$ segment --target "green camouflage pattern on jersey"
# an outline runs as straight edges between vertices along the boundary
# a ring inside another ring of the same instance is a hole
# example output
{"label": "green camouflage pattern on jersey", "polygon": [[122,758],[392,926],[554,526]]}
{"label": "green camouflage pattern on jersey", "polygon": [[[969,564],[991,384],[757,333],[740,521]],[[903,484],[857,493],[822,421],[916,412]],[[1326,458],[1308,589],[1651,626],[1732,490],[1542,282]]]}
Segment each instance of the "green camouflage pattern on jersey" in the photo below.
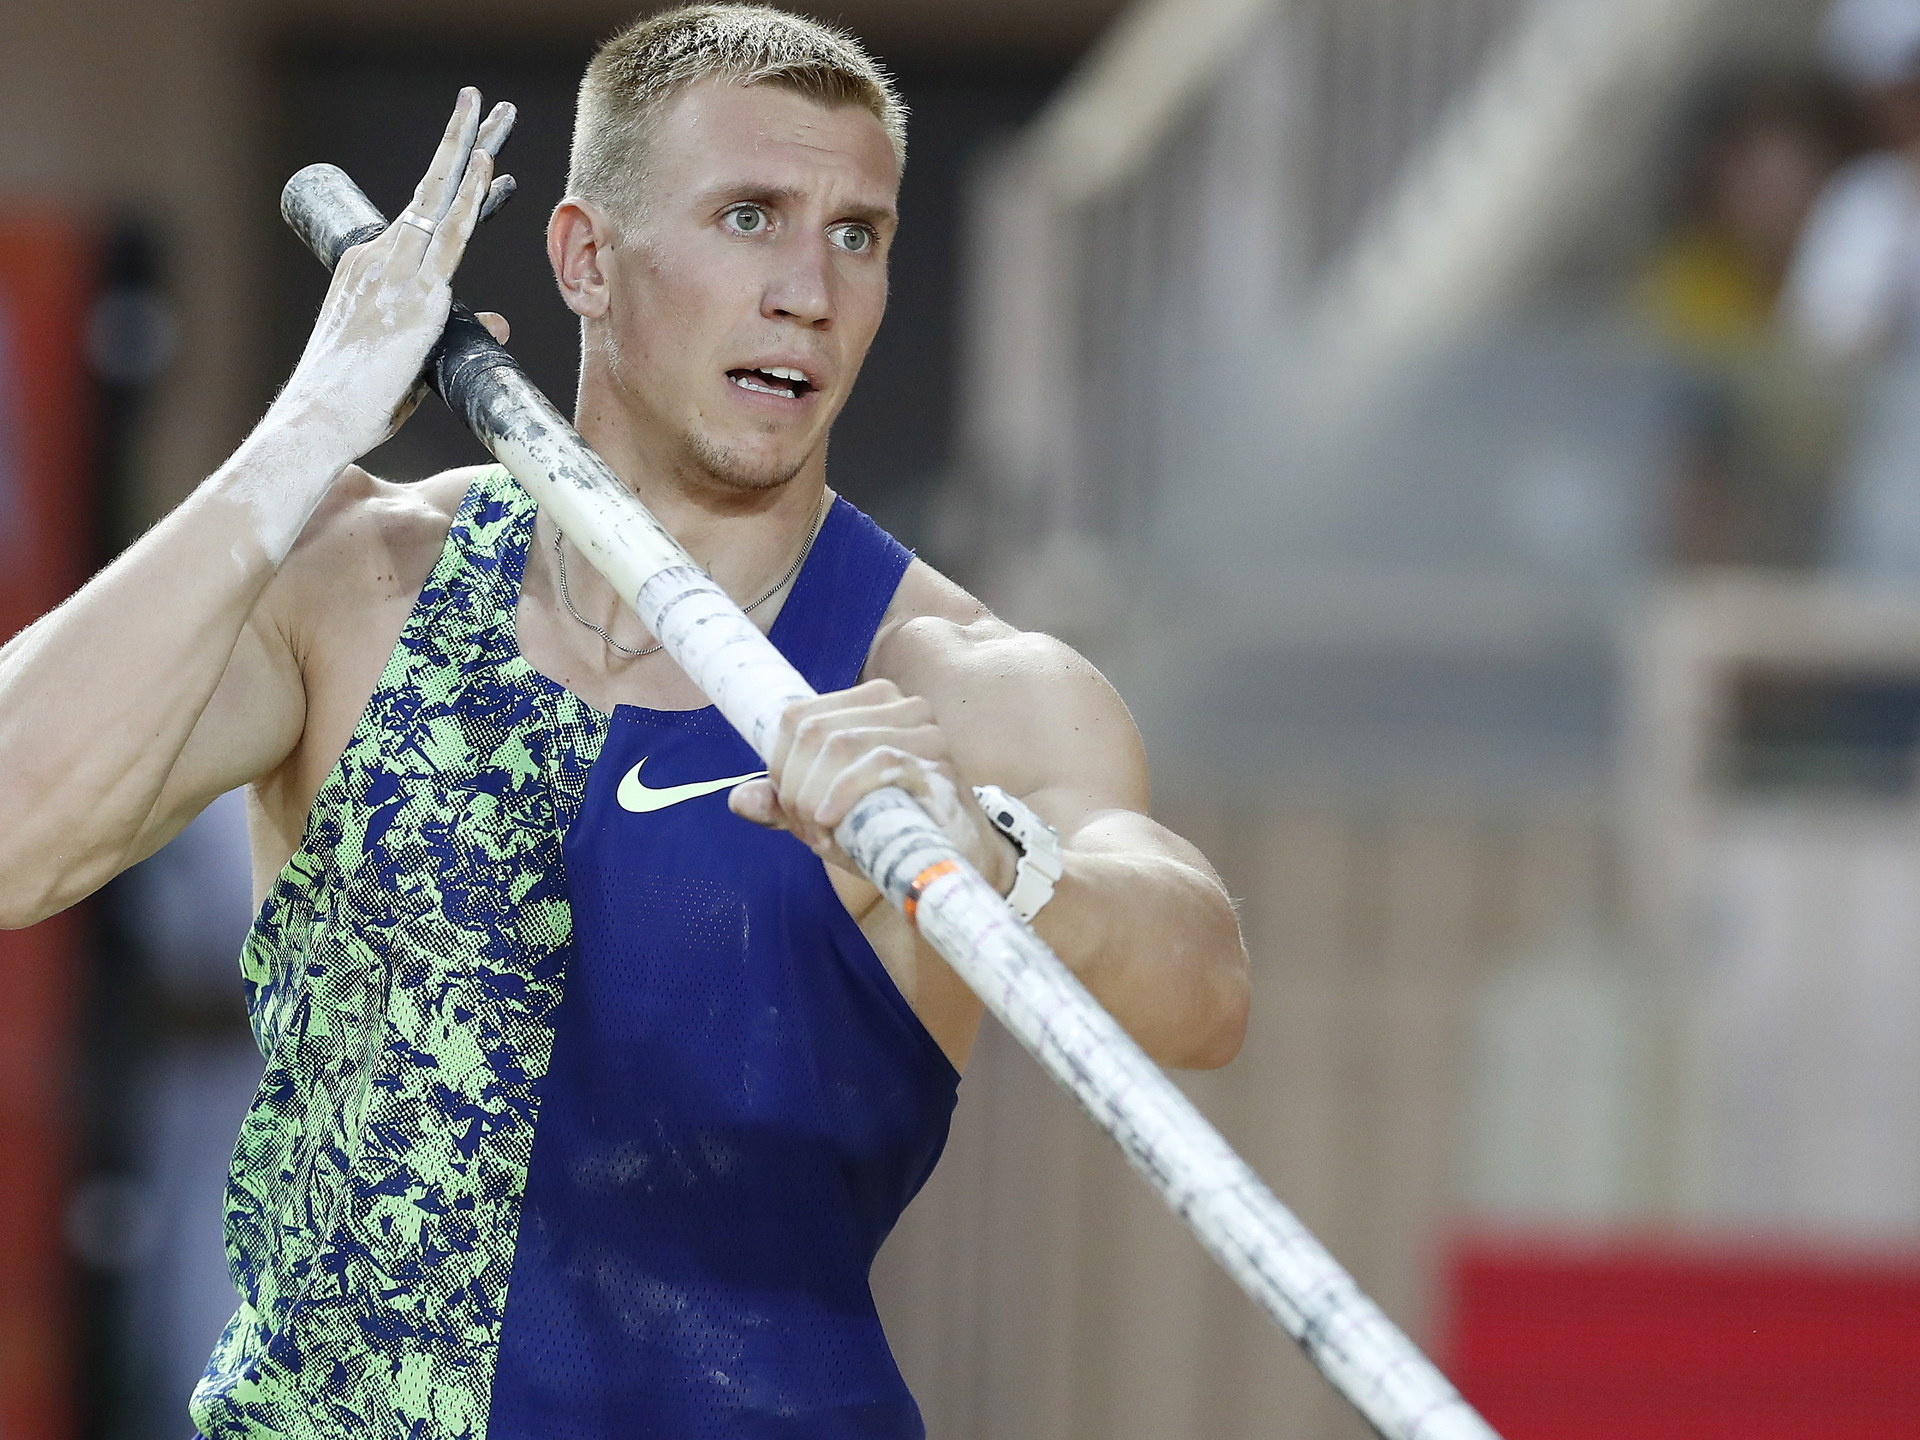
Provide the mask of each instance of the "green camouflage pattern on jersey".
{"label": "green camouflage pattern on jersey", "polygon": [[606,718],[534,670],[519,654],[513,619],[535,507],[505,471],[491,468],[475,480],[350,742],[316,798],[300,848],[275,881],[241,955],[254,1031],[268,1063],[237,1143],[225,1208],[229,1264],[243,1300],[191,1401],[204,1436],[482,1438],[537,1108],[571,930],[560,846],[606,732]]}

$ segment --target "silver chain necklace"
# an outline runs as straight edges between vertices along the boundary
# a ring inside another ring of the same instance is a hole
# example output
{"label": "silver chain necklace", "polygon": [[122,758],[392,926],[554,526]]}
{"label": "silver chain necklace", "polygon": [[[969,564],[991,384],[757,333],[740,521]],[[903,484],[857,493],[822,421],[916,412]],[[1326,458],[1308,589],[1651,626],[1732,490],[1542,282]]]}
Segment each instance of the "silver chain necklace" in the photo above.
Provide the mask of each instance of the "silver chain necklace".
{"label": "silver chain necklace", "polygon": [[[562,534],[556,525],[552,536],[560,594],[567,612],[578,622],[598,635],[608,646],[627,657],[637,659],[657,652],[665,647],[660,643],[638,650],[623,646],[604,628],[580,614],[571,600],[568,588]],[[791,566],[770,588],[753,601],[742,608],[742,613],[750,613],[770,599],[794,579],[805,562],[817,538],[829,506],[824,493],[809,534]]]}

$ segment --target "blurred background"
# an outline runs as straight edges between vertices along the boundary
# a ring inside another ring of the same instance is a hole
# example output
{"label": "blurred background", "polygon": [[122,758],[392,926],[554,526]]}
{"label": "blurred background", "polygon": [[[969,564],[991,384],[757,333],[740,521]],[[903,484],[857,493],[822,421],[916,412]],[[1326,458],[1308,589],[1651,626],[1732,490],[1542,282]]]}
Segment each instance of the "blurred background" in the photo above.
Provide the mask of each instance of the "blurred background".
{"label": "blurred background", "polygon": [[[1016,622],[1067,636],[1114,678],[1147,734],[1162,817],[1203,845],[1242,902],[1257,985],[1247,1050],[1229,1069],[1183,1082],[1259,1171],[1510,1438],[1920,1436],[1920,0],[1246,0],[847,0],[810,10],[856,29],[897,74],[914,115],[890,318],[832,448],[833,483]],[[0,103],[0,634],[48,609],[216,466],[261,411],[298,350],[325,278],[276,220],[278,184],[310,160],[341,163],[389,213],[401,205],[462,82],[521,106],[510,162],[523,194],[474,242],[461,293],[513,319],[516,351],[558,403],[571,399],[574,329],[551,292],[539,235],[562,186],[573,84],[593,45],[634,13],[613,1],[7,0]],[[185,1396],[234,1302],[219,1246],[223,1166],[258,1072],[234,959],[251,910],[237,795],[88,905],[0,945],[0,1440],[186,1440]],[[880,1261],[881,1304],[935,1440],[1334,1440],[1366,1433],[1004,1035],[982,1039],[946,1161]],[[452,420],[430,407],[369,464],[400,479],[480,458]]]}

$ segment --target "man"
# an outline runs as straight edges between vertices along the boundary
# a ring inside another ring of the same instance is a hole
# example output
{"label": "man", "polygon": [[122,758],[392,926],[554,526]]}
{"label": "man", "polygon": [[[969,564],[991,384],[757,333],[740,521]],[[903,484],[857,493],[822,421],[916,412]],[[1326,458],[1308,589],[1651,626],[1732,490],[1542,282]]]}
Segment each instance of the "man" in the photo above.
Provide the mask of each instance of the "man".
{"label": "man", "polygon": [[1780,301],[1787,330],[1811,356],[1830,363],[1850,384],[1856,408],[1835,482],[1825,559],[1850,579],[1912,587],[1920,578],[1920,486],[1913,482],[1920,456],[1920,220],[1920,0],[1836,0],[1823,21],[1822,48],[1831,69],[1853,95],[1873,147],[1829,178],[1809,216]]}
{"label": "man", "polygon": [[1840,360],[1862,360],[1910,347],[1920,315],[1920,0],[1838,0],[1825,17],[1821,38],[1824,56],[1833,73],[1852,92],[1873,148],[1839,170],[1823,188],[1802,234],[1782,300],[1784,317],[1807,345]]}
{"label": "man", "polygon": [[[645,20],[603,47],[583,81],[569,195],[550,220],[548,249],[563,300],[582,320],[581,433],[824,693],[789,712],[767,776],[551,521],[494,468],[390,487],[351,465],[392,428],[435,334],[511,115],[466,92],[408,212],[340,265],[307,352],[267,417],[224,468],[84,591],[0,652],[0,919],[30,924],[155,848],[217,793],[250,782],[259,915],[242,961],[269,1069],[236,1151],[227,1229],[243,1303],[193,1400],[205,1435],[900,1437],[923,1432],[879,1331],[865,1275],[874,1251],[937,1157],[980,1004],[844,860],[830,833],[858,796],[883,783],[908,786],[1148,1050],[1168,1064],[1220,1065],[1238,1049],[1246,1008],[1245,961],[1231,905],[1202,856],[1146,818],[1145,764],[1126,710],[1089,665],[1057,642],[1012,631],[826,490],[825,445],[883,311],[905,115],[884,76],[849,38],[770,9],[702,5]],[[991,811],[964,800],[973,784],[1000,786]]]}

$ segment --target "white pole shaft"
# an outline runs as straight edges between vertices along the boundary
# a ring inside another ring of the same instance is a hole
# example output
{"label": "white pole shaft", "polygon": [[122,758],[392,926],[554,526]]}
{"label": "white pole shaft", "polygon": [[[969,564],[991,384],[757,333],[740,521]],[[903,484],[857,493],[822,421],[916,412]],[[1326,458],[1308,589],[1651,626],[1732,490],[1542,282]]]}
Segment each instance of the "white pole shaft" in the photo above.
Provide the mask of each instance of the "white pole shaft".
{"label": "white pole shaft", "polygon": [[[1085,1110],[1259,1306],[1299,1343],[1331,1382],[1387,1440],[1499,1440],[1493,1431],[1266,1186],[904,791],[887,787],[865,797],[835,832],[844,849],[967,983],[995,1016]],[[763,759],[769,756],[786,706],[815,692],[595,453],[503,351],[470,334],[467,357],[439,368],[441,390],[482,440],[618,592],[671,656]],[[336,259],[341,238],[368,225],[372,208],[340,171],[316,165],[289,182],[282,209],[322,258]]]}

